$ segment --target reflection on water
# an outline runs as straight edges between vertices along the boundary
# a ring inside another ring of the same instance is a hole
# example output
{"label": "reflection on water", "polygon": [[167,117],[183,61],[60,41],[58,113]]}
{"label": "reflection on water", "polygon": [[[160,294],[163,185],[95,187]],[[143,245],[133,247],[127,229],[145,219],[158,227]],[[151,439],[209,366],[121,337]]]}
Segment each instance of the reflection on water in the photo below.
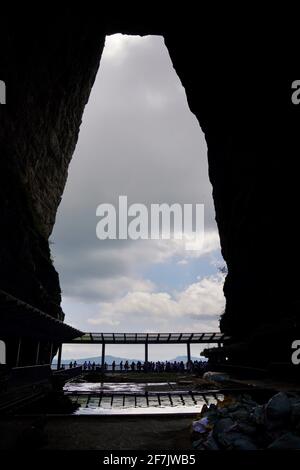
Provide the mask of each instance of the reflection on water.
{"label": "reflection on water", "polygon": [[149,414],[173,414],[177,413],[190,414],[196,414],[201,412],[202,406],[194,406],[190,407],[184,406],[178,407],[164,406],[155,406],[157,407],[137,408],[112,408],[104,408],[100,407],[94,408],[83,408],[81,407],[76,410],[74,414],[79,415],[117,415],[122,414],[126,415]]}
{"label": "reflection on water", "polygon": [[154,390],[160,391],[163,390],[173,390],[173,388],[176,384],[175,382],[167,383],[169,382],[155,383],[137,383],[127,382],[129,383],[119,382],[121,383],[115,382],[96,383],[84,382],[79,383],[77,382],[70,382],[65,384],[64,391],[71,392],[80,392],[82,391],[99,392],[109,391],[114,392],[140,392],[144,393],[145,391]]}
{"label": "reflection on water", "polygon": [[204,405],[216,404],[218,400],[223,400],[224,396],[220,394],[210,393],[206,393],[205,396],[199,392],[187,393],[176,389],[176,383],[86,383],[67,383],[64,388],[66,394],[77,408],[74,414],[83,415],[146,414],[199,413]]}

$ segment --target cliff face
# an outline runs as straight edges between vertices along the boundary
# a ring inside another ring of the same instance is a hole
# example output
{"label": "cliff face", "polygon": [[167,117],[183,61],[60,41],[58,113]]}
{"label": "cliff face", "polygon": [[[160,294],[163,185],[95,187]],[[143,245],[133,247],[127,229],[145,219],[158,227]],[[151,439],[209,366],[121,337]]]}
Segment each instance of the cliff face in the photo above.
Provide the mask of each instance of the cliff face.
{"label": "cliff face", "polygon": [[1,79],[6,81],[8,105],[0,106],[0,205],[1,217],[0,248],[0,268],[1,288],[56,317],[61,318],[59,279],[51,260],[48,242],[55,220],[55,216],[64,188],[69,164],[76,144],[83,111],[97,72],[106,34],[120,32],[132,34],[163,34],[175,68],[186,90],[189,104],[205,133],[208,145],[209,175],[211,180],[223,255],[228,265],[228,274],[225,285],[226,311],[221,320],[221,330],[240,338],[268,325],[295,326],[299,322],[297,228],[298,175],[296,169],[299,146],[297,140],[299,112],[291,103],[291,80],[278,78],[264,62],[267,53],[271,61],[272,49],[266,51],[264,42],[258,46],[244,42],[241,55],[241,37],[231,43],[221,34],[216,47],[194,21],[192,11],[182,18],[182,12],[176,14],[172,21],[153,12],[135,19],[127,12],[96,16],[92,13],[77,14],[67,7],[61,7],[58,14],[37,12],[39,21],[29,13],[8,16],[1,30]]}
{"label": "cliff face", "polygon": [[[226,43],[201,61],[202,66],[196,69],[192,58],[197,56],[197,40],[190,37],[185,41],[178,41],[176,36],[166,40],[176,69],[184,84],[191,109],[196,115],[205,133],[208,145],[209,174],[213,187],[213,194],[223,255],[229,269],[224,288],[226,308],[220,322],[221,330],[233,336],[234,347],[226,354],[233,362],[261,364],[275,362],[291,362],[291,342],[300,336],[300,303],[298,293],[298,269],[299,263],[297,218],[299,195],[299,138],[300,108],[291,103],[291,80],[275,72],[277,66],[285,63],[276,48],[265,51],[263,42],[256,47],[254,42],[249,47],[244,43],[230,47]],[[242,44],[243,55],[238,54]],[[217,73],[212,58],[217,65]],[[276,55],[273,61],[272,52]]]}
{"label": "cliff face", "polygon": [[[220,322],[221,330],[232,336],[235,346],[226,354],[235,362],[265,363],[280,361],[290,361],[291,341],[300,336],[300,303],[298,295],[298,235],[296,215],[299,196],[298,169],[300,109],[291,102],[291,85],[293,80],[284,79],[274,72],[273,64],[283,63],[276,48],[265,51],[264,41],[256,45],[252,38],[249,45],[241,35],[238,40],[230,44],[224,37],[224,42],[201,51],[198,34],[194,32],[180,37],[171,33],[164,36],[175,68],[185,87],[190,108],[197,118],[205,134],[208,146],[209,175],[213,188],[213,195],[223,255],[229,269],[224,288],[226,308]],[[245,342],[242,347],[237,346],[240,341]],[[272,52],[276,56],[273,62]]]}
{"label": "cliff face", "polygon": [[71,26],[66,12],[60,16],[49,16],[49,22],[35,22],[26,16],[25,28],[21,18],[14,22],[12,32],[10,24],[5,24],[2,33],[2,60],[1,75],[7,86],[7,105],[1,107],[1,117],[0,138],[1,152],[0,197],[2,226],[0,252],[1,262],[0,266],[1,288],[56,317],[61,318],[59,278],[51,261],[48,240],[53,228],[57,208],[60,202],[67,176],[68,168],[77,140],[83,110],[88,98],[98,67],[104,42],[104,35],[95,39],[88,31],[88,26],[84,19],[73,21]]}

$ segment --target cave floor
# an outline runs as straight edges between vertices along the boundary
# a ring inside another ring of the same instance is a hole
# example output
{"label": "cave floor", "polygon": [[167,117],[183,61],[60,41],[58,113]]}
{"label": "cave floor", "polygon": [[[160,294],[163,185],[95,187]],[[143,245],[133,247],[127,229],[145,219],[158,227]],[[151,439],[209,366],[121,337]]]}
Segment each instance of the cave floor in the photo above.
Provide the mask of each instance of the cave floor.
{"label": "cave floor", "polygon": [[182,449],[191,449],[190,430],[194,415],[154,416],[142,416],[47,416],[43,425],[43,431],[32,434],[31,427],[34,422],[34,418],[20,417],[8,418],[0,420],[0,433],[2,437],[0,443],[0,450],[12,450],[27,447],[25,449],[64,450],[153,450],[158,448],[163,450]]}
{"label": "cave floor", "polygon": [[[30,415],[1,416],[0,421],[0,450],[11,450],[18,449],[35,450],[39,449],[44,450],[157,450],[191,449],[191,424],[197,414],[151,415],[76,415],[42,414],[38,417]],[[232,382],[237,386],[247,386],[251,385],[268,390],[295,391],[300,391],[300,384],[272,379],[243,379],[231,376]],[[196,385],[202,388],[211,388],[211,383],[207,384],[203,379],[189,377],[182,381],[181,386],[189,388]]]}

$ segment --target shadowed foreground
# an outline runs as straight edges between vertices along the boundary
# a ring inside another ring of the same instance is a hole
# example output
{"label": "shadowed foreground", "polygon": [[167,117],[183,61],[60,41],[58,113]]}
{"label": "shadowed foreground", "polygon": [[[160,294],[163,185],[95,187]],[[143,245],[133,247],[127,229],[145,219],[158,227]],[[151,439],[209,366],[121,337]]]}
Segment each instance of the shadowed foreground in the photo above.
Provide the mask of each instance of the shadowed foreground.
{"label": "shadowed foreground", "polygon": [[95,417],[75,416],[47,417],[44,422],[40,421],[33,432],[32,424],[34,423],[34,418],[12,418],[0,422],[0,433],[2,437],[0,444],[0,449],[12,450],[16,448],[55,450],[128,450],[132,449],[153,450],[158,448],[163,450],[182,449],[187,449],[191,448],[190,432],[192,416],[146,416],[111,416]]}

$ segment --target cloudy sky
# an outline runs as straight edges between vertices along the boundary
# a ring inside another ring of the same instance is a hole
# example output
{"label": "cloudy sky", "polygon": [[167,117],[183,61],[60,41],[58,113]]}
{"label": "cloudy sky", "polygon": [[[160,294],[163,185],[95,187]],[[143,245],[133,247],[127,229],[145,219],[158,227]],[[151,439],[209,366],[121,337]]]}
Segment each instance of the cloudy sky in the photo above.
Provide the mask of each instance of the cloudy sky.
{"label": "cloudy sky", "polygon": [[[60,276],[66,321],[84,331],[111,332],[185,332],[218,330],[218,318],[224,307],[223,278],[218,268],[224,265],[220,251],[207,165],[205,138],[195,117],[188,108],[185,92],[173,67],[162,37],[156,36],[139,37],[115,35],[107,37],[97,78],[84,113],[78,144],[70,166],[68,179],[51,238],[54,262]],[[142,203],[150,207],[150,203],[192,203],[205,204],[205,241],[201,251],[186,251],[184,242],[179,240],[99,240],[96,236],[96,226],[99,219],[96,215],[96,207],[103,202],[118,205],[118,195],[127,195],[129,204]],[[185,348],[174,346],[151,346],[149,351],[150,359],[166,359],[185,353]],[[99,355],[101,347],[64,345],[64,358]],[[107,348],[107,354],[142,358],[143,346],[112,346]],[[192,354],[199,355],[200,348],[193,345]]]}

